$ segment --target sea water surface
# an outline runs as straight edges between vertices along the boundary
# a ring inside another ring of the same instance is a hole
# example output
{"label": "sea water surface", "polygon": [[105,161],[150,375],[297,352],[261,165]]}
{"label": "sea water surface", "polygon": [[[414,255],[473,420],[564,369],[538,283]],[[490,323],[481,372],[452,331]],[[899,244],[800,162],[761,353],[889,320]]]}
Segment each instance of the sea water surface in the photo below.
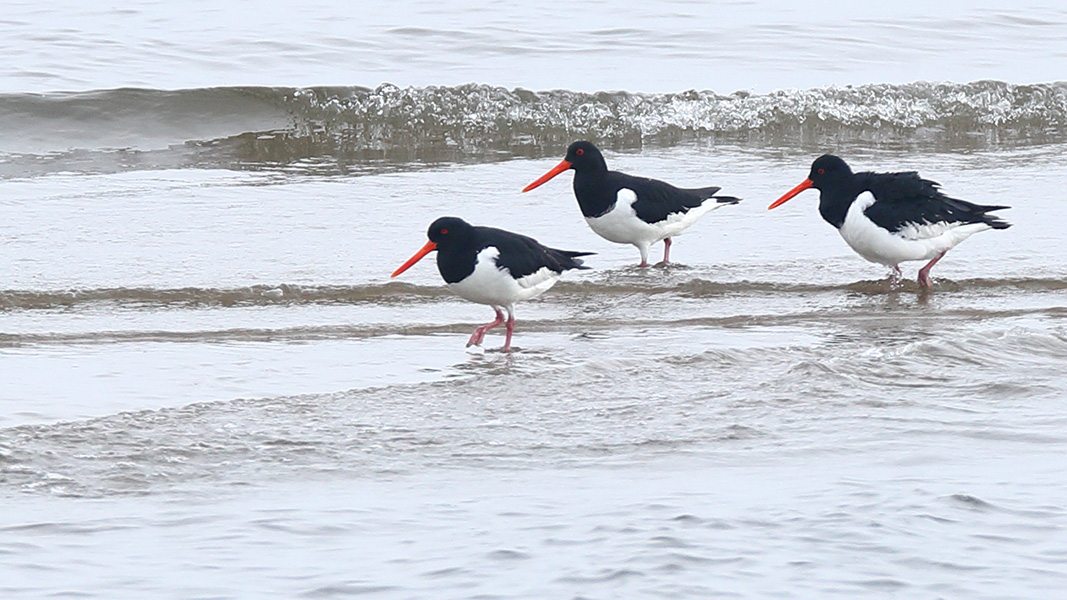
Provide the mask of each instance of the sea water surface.
{"label": "sea water surface", "polygon": [[[17,59],[0,66],[0,596],[7,598],[621,598],[1052,598],[1067,585],[1067,254],[1062,224],[1067,218],[1067,84],[1054,75],[1067,56],[1067,10],[1056,4],[1011,7],[946,2],[880,7],[752,3],[551,6],[311,3],[265,7],[230,1],[184,11],[169,3],[135,2],[121,8],[13,3],[0,19],[0,48]],[[901,285],[854,254],[818,215],[812,191],[769,213],[765,206],[806,177],[811,160],[826,150],[845,156],[856,169],[918,170],[956,198],[1013,207],[1000,213],[1013,227],[975,235],[937,264],[933,290],[919,291],[911,264]],[[517,306],[516,352],[501,353],[502,334],[487,335],[484,354],[465,351],[466,338],[493,312],[450,295],[429,259],[392,281],[387,275],[423,244],[428,223],[445,214],[522,232],[554,247],[597,252],[540,299]],[[709,214],[674,244],[671,266],[637,269],[637,250],[598,239],[581,220],[566,174],[526,195],[518,190],[557,163],[570,140],[597,141],[612,167],[689,186],[718,185],[744,201]]]}

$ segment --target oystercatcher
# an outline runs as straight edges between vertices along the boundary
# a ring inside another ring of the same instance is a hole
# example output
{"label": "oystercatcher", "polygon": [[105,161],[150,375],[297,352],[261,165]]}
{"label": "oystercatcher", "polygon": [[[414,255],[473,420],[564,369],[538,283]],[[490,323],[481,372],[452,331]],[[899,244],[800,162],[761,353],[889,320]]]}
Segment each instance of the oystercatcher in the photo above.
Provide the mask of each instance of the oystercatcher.
{"label": "oystercatcher", "polygon": [[938,183],[921,178],[917,172],[878,173],[870,172],[853,173],[849,166],[839,157],[827,154],[820,157],[813,162],[808,178],[770,205],[771,210],[811,187],[820,190],[819,212],[825,220],[836,228],[851,248],[868,261],[887,265],[893,269],[895,280],[901,277],[899,263],[904,261],[929,260],[919,271],[918,282],[921,287],[931,287],[930,269],[951,249],[974,233],[990,229],[1007,229],[1010,224],[989,212],[1011,207],[980,205],[949,197],[940,191]]}
{"label": "oystercatcher", "polygon": [[393,273],[391,277],[397,277],[430,252],[437,250],[437,264],[440,273],[450,289],[464,299],[493,307],[496,313],[496,320],[475,329],[466,346],[480,346],[487,331],[505,322],[502,310],[507,310],[505,351],[509,351],[514,327],[514,303],[538,296],[553,286],[563,271],[571,269],[588,269],[578,257],[593,254],[589,252],[564,251],[546,247],[529,237],[492,227],[473,226],[461,219],[453,217],[442,217],[431,223],[428,232],[429,241],[414,255]]}
{"label": "oystercatcher", "polygon": [[571,144],[563,161],[521,191],[526,192],[539,186],[566,170],[574,169],[573,189],[585,219],[594,232],[611,242],[635,245],[641,253],[641,267],[647,267],[649,247],[654,243],[664,241],[664,264],[668,263],[672,237],[679,234],[707,212],[729,204],[737,204],[741,199],[727,196],[715,196],[721,187],[682,189],[662,181],[630,175],[608,170],[605,159],[597,147],[588,141],[578,141]]}

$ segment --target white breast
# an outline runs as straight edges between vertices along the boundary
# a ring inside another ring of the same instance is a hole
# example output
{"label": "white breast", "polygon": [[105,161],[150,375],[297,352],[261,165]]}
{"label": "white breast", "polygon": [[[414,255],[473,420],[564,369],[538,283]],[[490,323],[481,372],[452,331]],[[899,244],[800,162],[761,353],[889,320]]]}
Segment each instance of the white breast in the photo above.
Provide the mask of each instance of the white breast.
{"label": "white breast", "polygon": [[495,306],[506,307],[518,302],[536,297],[551,288],[559,280],[559,274],[545,267],[530,275],[515,280],[507,269],[498,267],[496,261],[499,256],[499,249],[490,245],[479,252],[474,271],[464,279],[456,283],[449,283],[448,287],[455,293],[468,301]]}
{"label": "white breast", "polygon": [[610,211],[598,217],[586,217],[586,221],[595,233],[612,242],[639,245],[649,245],[680,234],[704,214],[720,205],[711,198],[702,205],[685,212],[671,213],[665,220],[651,224],[645,222],[636,215],[633,204],[637,199],[636,193],[632,190],[624,188],[619,190],[615,204]]}
{"label": "white breast", "polygon": [[872,262],[893,266],[905,261],[918,260],[929,260],[952,248],[973,234],[991,228],[983,223],[966,224],[941,222],[908,224],[897,232],[891,232],[877,225],[862,212],[876,201],[870,192],[863,192],[850,206],[844,222],[839,231],[844,240],[862,257]]}

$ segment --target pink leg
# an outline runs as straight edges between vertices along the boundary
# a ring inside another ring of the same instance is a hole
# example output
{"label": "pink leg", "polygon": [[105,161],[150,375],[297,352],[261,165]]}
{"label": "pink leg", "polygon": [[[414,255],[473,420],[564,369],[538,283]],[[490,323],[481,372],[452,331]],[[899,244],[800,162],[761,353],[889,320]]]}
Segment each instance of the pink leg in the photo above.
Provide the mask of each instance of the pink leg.
{"label": "pink leg", "polygon": [[510,351],[511,341],[515,324],[513,309],[508,306],[508,316],[506,324],[506,340],[503,349],[505,351]]}
{"label": "pink leg", "polygon": [[671,238],[664,238],[664,253],[663,264],[669,264],[669,253],[672,242]]}
{"label": "pink leg", "polygon": [[474,345],[480,346],[487,331],[492,328],[504,323],[504,315],[500,309],[494,307],[496,314],[495,320],[485,325],[478,327],[471,336],[467,344],[467,347]]}
{"label": "pink leg", "polygon": [[921,287],[932,287],[932,281],[929,275],[931,268],[944,256],[947,251],[944,251],[933,259],[921,269],[918,274],[918,282]]}
{"label": "pink leg", "polygon": [[902,277],[902,273],[898,265],[893,265],[892,268],[891,283],[895,284],[901,281]]}

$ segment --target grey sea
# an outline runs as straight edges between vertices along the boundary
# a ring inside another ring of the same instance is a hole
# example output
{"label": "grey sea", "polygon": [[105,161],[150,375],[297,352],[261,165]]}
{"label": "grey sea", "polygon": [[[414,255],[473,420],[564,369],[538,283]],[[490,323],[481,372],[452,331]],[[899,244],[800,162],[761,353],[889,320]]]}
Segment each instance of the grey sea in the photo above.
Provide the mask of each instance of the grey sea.
{"label": "grey sea", "polygon": [[[853,598],[1050,599],[1067,595],[1067,131],[1067,6],[1060,2],[663,2],[659,3],[289,2],[15,2],[0,13],[0,362],[0,597],[28,598]],[[829,150],[861,170],[918,170],[956,198],[1004,206],[1011,229],[980,233],[953,250],[934,268],[934,288],[920,291],[909,263],[902,284],[854,254],[818,213],[816,191],[768,213],[767,205],[805,178],[813,158]],[[514,353],[502,353],[503,335],[490,333],[483,354],[464,349],[468,335],[493,312],[450,295],[429,259],[392,281],[388,275],[425,242],[428,223],[446,214],[523,233],[551,246],[597,253],[540,299],[518,305]],[[612,168],[691,187],[715,185],[744,201],[709,214],[675,241],[670,267],[637,268],[637,250],[604,241],[586,228],[565,175],[525,195],[519,190],[559,161],[576,138],[597,142]]]}

